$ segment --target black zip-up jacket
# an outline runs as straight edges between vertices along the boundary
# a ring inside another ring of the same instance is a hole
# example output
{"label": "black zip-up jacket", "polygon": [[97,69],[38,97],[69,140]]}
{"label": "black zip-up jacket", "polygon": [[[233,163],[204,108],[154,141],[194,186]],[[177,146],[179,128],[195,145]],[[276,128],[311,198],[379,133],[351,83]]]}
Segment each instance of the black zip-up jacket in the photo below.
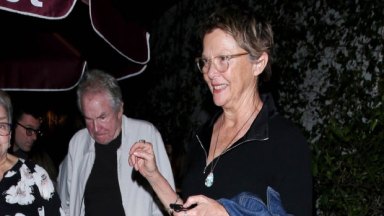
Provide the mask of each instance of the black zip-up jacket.
{"label": "black zip-up jacket", "polygon": [[262,98],[264,104],[260,112],[245,135],[230,147],[229,150],[222,154],[213,170],[214,178],[213,186],[209,187],[205,186],[205,179],[211,171],[211,165],[216,163],[217,157],[206,167],[207,157],[213,128],[214,124],[222,112],[218,113],[199,130],[192,141],[188,154],[189,160],[185,177],[182,186],[182,195],[185,200],[189,196],[203,194],[213,199],[226,198],[231,198],[242,192],[251,192],[257,195],[266,203],[266,192],[268,185],[280,193],[282,203],[287,213],[299,216],[307,216],[312,214],[312,179],[310,167],[310,152],[308,144],[300,131],[288,120],[283,117],[277,112],[271,95],[263,95]]}

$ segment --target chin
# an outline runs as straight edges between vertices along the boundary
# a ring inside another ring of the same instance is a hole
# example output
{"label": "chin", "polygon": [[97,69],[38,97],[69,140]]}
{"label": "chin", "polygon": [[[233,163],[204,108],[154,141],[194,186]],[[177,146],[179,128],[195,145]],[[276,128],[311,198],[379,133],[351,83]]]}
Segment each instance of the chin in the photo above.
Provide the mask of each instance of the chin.
{"label": "chin", "polygon": [[213,103],[217,106],[222,107],[224,105],[224,101],[220,99],[217,99],[213,98]]}
{"label": "chin", "polygon": [[104,140],[102,140],[96,139],[95,141],[100,144],[107,144],[108,142]]}
{"label": "chin", "polygon": [[111,142],[113,140],[109,139],[95,139],[96,142],[100,144],[107,144]]}

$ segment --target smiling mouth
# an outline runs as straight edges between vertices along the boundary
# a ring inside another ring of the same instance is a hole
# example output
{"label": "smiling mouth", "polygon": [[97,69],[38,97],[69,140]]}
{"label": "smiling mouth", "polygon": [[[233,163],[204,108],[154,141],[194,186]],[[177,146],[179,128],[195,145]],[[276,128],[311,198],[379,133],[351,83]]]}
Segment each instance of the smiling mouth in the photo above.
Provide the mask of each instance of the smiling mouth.
{"label": "smiling mouth", "polygon": [[219,85],[214,85],[212,86],[213,90],[220,90],[224,89],[227,85],[226,84],[223,84]]}

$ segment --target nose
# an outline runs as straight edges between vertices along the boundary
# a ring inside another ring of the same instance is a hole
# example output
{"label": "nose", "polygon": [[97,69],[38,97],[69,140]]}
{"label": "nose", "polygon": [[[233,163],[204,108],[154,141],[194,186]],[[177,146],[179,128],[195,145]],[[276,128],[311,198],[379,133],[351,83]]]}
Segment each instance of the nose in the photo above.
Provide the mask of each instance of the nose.
{"label": "nose", "polygon": [[33,132],[30,137],[31,137],[31,138],[33,141],[37,140],[37,134],[34,132]]}
{"label": "nose", "polygon": [[219,74],[219,72],[213,64],[212,61],[210,61],[207,66],[207,71],[206,73],[210,79],[214,78],[215,76]]}
{"label": "nose", "polygon": [[95,121],[97,120],[93,121],[93,129],[96,133],[99,129],[99,126],[97,121]]}

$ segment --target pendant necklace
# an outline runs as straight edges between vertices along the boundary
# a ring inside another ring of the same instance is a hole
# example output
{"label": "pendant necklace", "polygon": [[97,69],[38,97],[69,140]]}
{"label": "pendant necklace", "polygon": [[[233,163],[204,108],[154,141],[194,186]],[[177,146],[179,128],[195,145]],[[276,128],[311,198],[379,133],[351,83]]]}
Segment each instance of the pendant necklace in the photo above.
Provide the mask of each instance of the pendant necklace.
{"label": "pendant necklace", "polygon": [[[242,126],[236,133],[235,135],[227,145],[226,147],[217,158],[216,162],[213,162],[213,161],[215,158],[212,159],[212,162],[210,173],[208,175],[205,180],[205,185],[206,187],[210,187],[213,185],[214,181],[214,176],[213,172],[220,159],[220,158],[224,153],[228,151],[231,144],[248,122],[252,117],[254,114],[258,109],[257,109],[259,105],[260,101],[259,101],[255,109]],[[213,157],[215,154],[216,149],[218,142],[219,136],[223,123],[224,119],[224,115],[222,115],[222,122],[218,131],[218,132],[213,153]],[[205,173],[207,167],[206,166],[203,173]]]}

